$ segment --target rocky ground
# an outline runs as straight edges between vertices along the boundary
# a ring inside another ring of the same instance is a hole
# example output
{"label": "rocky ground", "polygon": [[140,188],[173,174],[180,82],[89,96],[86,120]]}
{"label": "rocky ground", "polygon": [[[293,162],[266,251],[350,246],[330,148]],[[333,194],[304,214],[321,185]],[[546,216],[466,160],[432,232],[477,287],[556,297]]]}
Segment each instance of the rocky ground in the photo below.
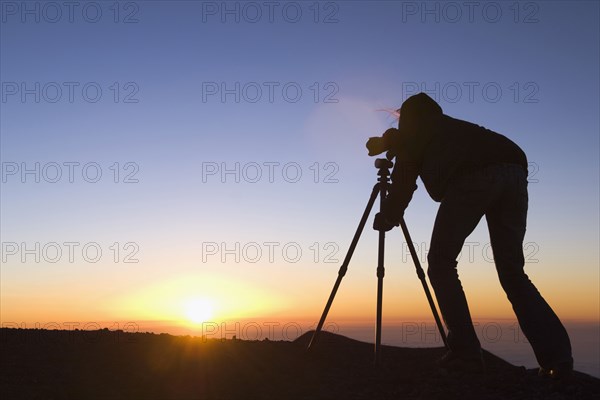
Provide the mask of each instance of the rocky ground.
{"label": "rocky ground", "polygon": [[489,353],[484,353],[488,372],[468,374],[438,369],[433,361],[445,352],[440,348],[401,348],[384,346],[382,364],[378,369],[373,367],[373,345],[324,332],[312,352],[305,351],[311,332],[293,341],[252,341],[207,339],[145,333],[125,333],[118,331],[56,331],[13,329],[0,329],[0,397],[6,399],[370,399],[600,399],[600,379],[576,372],[570,382],[556,383],[547,378],[537,376],[537,372],[512,365]]}

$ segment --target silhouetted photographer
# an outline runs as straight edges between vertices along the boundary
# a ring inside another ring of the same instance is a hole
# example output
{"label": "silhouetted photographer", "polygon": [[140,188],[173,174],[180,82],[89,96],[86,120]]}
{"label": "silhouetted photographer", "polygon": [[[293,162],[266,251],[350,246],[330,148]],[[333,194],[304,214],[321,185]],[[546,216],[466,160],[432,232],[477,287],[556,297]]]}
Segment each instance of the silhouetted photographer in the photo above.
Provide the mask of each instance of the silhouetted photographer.
{"label": "silhouetted photographer", "polygon": [[540,373],[559,379],[568,377],[574,368],[568,334],[559,319],[524,272],[523,242],[526,229],[528,203],[526,155],[516,144],[504,136],[480,126],[444,115],[439,105],[423,92],[407,99],[401,106],[398,129],[389,129],[380,137],[370,138],[367,144],[370,156],[387,152],[388,159],[396,158],[391,178],[392,182],[380,213],[375,216],[374,229],[388,231],[399,224],[417,186],[415,181],[420,177],[431,198],[440,204],[433,229],[428,257],[428,274],[448,331],[447,339],[449,350],[439,362],[440,366],[461,369],[484,369],[480,343],[476,336],[466,298],[457,273],[457,258],[465,241],[485,214],[498,277],[516,315],[522,330],[532,347],[540,367]]}

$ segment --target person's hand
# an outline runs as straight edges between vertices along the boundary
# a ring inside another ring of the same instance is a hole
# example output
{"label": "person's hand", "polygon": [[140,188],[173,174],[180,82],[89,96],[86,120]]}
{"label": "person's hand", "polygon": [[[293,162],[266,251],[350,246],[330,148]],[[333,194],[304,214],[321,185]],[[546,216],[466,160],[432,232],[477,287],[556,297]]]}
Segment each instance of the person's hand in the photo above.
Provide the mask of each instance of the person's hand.
{"label": "person's hand", "polygon": [[373,229],[378,231],[382,231],[386,232],[389,231],[394,227],[399,225],[399,222],[395,223],[390,221],[386,219],[385,215],[380,212],[375,215],[373,226]]}
{"label": "person's hand", "polygon": [[388,150],[386,154],[386,158],[391,161],[395,160],[394,159],[397,155],[395,150]]}
{"label": "person's hand", "polygon": [[385,151],[389,150],[387,147],[387,141],[382,137],[372,137],[367,141],[366,146],[369,151],[368,155],[370,156],[374,156],[382,153]]}

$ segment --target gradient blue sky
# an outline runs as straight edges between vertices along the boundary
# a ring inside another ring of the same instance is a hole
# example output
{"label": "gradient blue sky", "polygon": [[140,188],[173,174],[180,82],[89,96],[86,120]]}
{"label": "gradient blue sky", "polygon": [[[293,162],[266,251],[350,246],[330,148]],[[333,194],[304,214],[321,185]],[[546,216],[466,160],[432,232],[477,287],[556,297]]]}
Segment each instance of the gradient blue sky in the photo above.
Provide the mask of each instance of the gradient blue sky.
{"label": "gradient blue sky", "polygon": [[[428,89],[448,115],[478,123],[510,137],[524,149],[537,171],[530,186],[530,209],[526,241],[531,243],[527,272],[563,318],[599,320],[599,4],[595,2],[481,2],[470,18],[462,2],[460,19],[442,2],[428,2],[440,14],[419,14],[424,3],[381,1],[296,2],[282,14],[286,2],[280,2],[270,22],[263,6],[263,17],[256,24],[246,21],[255,15],[241,3],[229,2],[226,7],[240,7],[240,17],[203,14],[203,7],[223,7],[223,2],[143,1],[119,4],[119,23],[113,22],[114,2],[98,2],[104,13],[98,23],[89,23],[76,8],[73,23],[64,15],[56,24],[22,15],[2,1],[0,74],[5,96],[1,104],[1,157],[4,169],[10,163],[97,162],[103,169],[103,178],[94,185],[83,180],[33,183],[10,175],[1,186],[2,243],[99,242],[105,254],[100,262],[34,262],[10,255],[1,266],[2,321],[178,319],[168,311],[142,312],[181,289],[186,295],[212,298],[225,316],[284,316],[291,319],[318,315],[340,264],[323,262],[326,242],[337,245],[336,259],[342,260],[377,176],[363,143],[395,123],[382,109],[399,107],[415,83]],[[480,244],[472,261],[462,263],[460,271],[475,317],[504,317],[512,315],[491,265],[480,253],[488,239],[484,221],[469,240]],[[372,317],[375,283],[376,234],[366,230],[331,317]],[[386,313],[396,317],[429,315],[411,264],[400,265],[400,232],[389,234]],[[298,243],[304,253],[300,262],[290,263],[276,253],[275,262],[268,262],[266,253],[257,264],[210,256],[203,262],[203,242],[226,243],[230,248],[252,242]],[[72,104],[65,96],[56,103],[5,93],[12,82],[33,87],[35,83],[96,82],[104,91],[97,103],[86,102],[77,88]],[[272,183],[264,166],[262,179],[256,183],[212,176],[201,179],[206,163],[225,163],[231,168],[236,164],[280,162]],[[437,206],[421,187],[405,216],[416,243],[428,242]],[[278,82],[273,103],[265,90],[257,102],[203,95],[203,89],[212,82],[227,85]],[[110,164],[132,162],[139,166],[138,183],[112,183]],[[114,263],[109,247],[113,243],[136,242],[138,263]],[[118,81],[123,99],[128,81],[138,86],[137,103],[113,102],[110,86]],[[298,183],[289,183],[281,176],[281,165],[298,162],[303,174]],[[290,81],[304,90],[298,102],[285,101],[280,88]],[[335,162],[335,183],[323,183],[326,162]],[[315,241],[322,250],[316,263],[310,247]],[[289,21],[297,7],[303,11],[297,24]],[[313,163],[319,162],[319,183],[314,183]],[[336,104],[323,101],[334,87]],[[122,17],[131,13],[138,23],[122,23]],[[312,86],[316,81],[321,91],[315,103]],[[495,102],[494,86],[503,90]],[[470,100],[467,84],[476,87]]]}

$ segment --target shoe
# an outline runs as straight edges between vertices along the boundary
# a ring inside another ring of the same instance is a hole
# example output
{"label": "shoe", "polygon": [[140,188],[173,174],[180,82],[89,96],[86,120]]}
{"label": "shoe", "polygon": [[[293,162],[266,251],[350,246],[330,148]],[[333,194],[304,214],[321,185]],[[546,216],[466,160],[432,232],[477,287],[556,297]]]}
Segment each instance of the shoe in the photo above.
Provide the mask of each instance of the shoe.
{"label": "shoe", "polygon": [[538,376],[547,376],[555,380],[563,380],[567,379],[571,377],[573,372],[573,360],[559,362],[549,368],[541,367],[538,372]]}
{"label": "shoe", "polygon": [[474,373],[485,373],[485,365],[481,350],[477,353],[460,353],[450,350],[448,350],[441,358],[436,361],[436,365],[440,368],[451,371]]}

